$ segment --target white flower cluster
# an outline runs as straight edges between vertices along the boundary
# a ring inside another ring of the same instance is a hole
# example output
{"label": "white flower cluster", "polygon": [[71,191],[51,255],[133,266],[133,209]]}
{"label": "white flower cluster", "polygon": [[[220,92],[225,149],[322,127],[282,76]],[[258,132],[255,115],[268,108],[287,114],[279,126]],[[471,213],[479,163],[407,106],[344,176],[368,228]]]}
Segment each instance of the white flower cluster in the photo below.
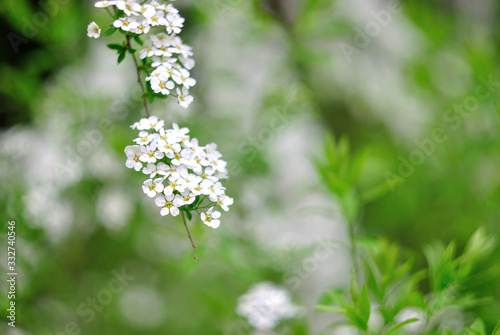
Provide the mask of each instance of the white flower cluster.
{"label": "white flower cluster", "polygon": [[247,319],[250,325],[258,330],[268,331],[273,329],[278,325],[281,320],[295,317],[301,312],[301,308],[293,304],[291,298],[290,293],[285,289],[277,286],[269,282],[262,282],[251,287],[249,291],[238,299],[238,305],[236,310],[237,314]]}
{"label": "white flower cluster", "polygon": [[[113,1],[97,1],[94,7],[104,8],[113,6],[122,13],[114,22],[113,26],[126,32],[138,35],[149,33],[152,28],[161,28],[165,31],[149,35],[149,39],[145,41],[143,49],[138,52],[141,59],[150,58],[150,65],[155,70],[146,78],[155,94],[176,95],[181,106],[187,108],[194,98],[189,94],[189,88],[196,84],[196,80],[190,77],[190,71],[195,64],[191,47],[184,44],[181,38],[177,35],[181,32],[185,19],[179,15],[178,10],[171,4],[164,4],[160,1],[152,0],[141,1],[129,0],[117,0]],[[98,38],[101,31],[97,23],[93,22],[88,25],[88,37]]]}
{"label": "white flower cluster", "polygon": [[141,171],[150,177],[143,183],[143,190],[149,197],[154,198],[157,206],[161,207],[160,214],[177,216],[181,210],[189,210],[208,209],[200,214],[203,223],[213,228],[217,228],[220,224],[219,220],[221,213],[215,209],[217,205],[225,211],[229,210],[229,206],[233,204],[233,199],[225,195],[225,189],[219,180],[227,178],[226,162],[221,159],[221,155],[217,150],[216,144],[209,144],[205,146],[199,146],[197,138],[190,138],[188,128],[180,128],[174,123],[172,129],[164,129],[164,121],[152,116],[133,123],[132,128],[139,130],[139,136],[134,141],[136,145],[126,146],[125,151],[127,158],[126,167]]}

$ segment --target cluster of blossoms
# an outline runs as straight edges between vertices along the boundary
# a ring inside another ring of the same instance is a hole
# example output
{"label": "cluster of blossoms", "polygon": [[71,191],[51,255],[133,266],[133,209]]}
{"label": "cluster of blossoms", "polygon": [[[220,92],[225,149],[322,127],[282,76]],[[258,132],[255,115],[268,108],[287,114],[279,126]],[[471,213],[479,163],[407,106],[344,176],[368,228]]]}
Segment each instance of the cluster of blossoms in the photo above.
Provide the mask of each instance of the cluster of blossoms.
{"label": "cluster of blossoms", "polygon": [[[178,35],[183,28],[184,18],[180,16],[178,10],[173,5],[154,0],[139,1],[131,0],[117,0],[113,1],[97,1],[95,7],[107,9],[114,19],[113,27],[121,30],[130,36],[136,37],[152,32],[152,29],[160,28],[157,32],[149,34],[149,38],[144,43],[144,48],[139,51],[139,56],[148,67],[146,80],[149,84],[150,90],[156,94],[163,96],[171,95],[176,96],[180,105],[187,108],[194,98],[189,94],[189,88],[196,84],[196,80],[190,77],[190,71],[195,64],[191,47],[184,44],[182,40]],[[87,33],[89,37],[98,38],[101,32],[100,26],[93,22],[89,24]],[[109,11],[110,6],[114,11]]]}
{"label": "cluster of blossoms", "polygon": [[172,129],[165,129],[163,121],[154,116],[142,119],[130,127],[139,130],[139,135],[134,141],[136,145],[126,146],[125,151],[127,158],[126,167],[140,171],[149,177],[143,183],[143,192],[155,200],[156,205],[161,208],[160,214],[164,216],[169,214],[176,216],[183,210],[187,212],[209,209],[205,212],[201,212],[200,216],[203,223],[213,228],[219,227],[221,213],[216,210],[217,206],[226,212],[233,203],[233,199],[225,194],[225,189],[219,180],[227,177],[226,162],[221,159],[221,155],[217,150],[216,144],[209,144],[205,146],[199,146],[197,138],[190,138],[188,128],[180,128],[174,123]]}
{"label": "cluster of blossoms", "polygon": [[261,282],[251,287],[249,291],[238,299],[238,305],[236,310],[237,314],[247,319],[248,323],[256,329],[264,331],[269,331],[275,328],[281,320],[293,318],[297,316],[301,313],[301,308],[293,304],[290,294],[286,289],[277,286],[269,282]]}

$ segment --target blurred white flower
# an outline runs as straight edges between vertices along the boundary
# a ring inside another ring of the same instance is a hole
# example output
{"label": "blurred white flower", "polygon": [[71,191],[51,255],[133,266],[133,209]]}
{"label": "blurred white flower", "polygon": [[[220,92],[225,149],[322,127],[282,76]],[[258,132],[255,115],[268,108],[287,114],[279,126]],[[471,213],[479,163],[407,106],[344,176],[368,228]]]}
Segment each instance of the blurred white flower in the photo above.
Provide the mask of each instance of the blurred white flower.
{"label": "blurred white flower", "polygon": [[133,209],[132,200],[126,193],[119,189],[109,189],[103,191],[100,193],[97,201],[96,212],[97,216],[105,227],[111,230],[118,230],[124,226]]}
{"label": "blurred white flower", "polygon": [[292,303],[290,293],[285,289],[277,286],[269,282],[262,282],[251,287],[249,291],[238,299],[238,305],[236,310],[237,314],[247,319],[250,325],[258,330],[271,330],[275,328],[281,320],[297,317],[301,309]]}
{"label": "blurred white flower", "polygon": [[400,323],[413,318],[419,319],[419,321],[413,322],[402,327],[411,334],[416,334],[420,332],[425,323],[426,317],[426,313],[422,309],[415,307],[407,307],[403,309],[396,315],[395,320],[398,323]]}
{"label": "blurred white flower", "polygon": [[143,285],[132,285],[126,289],[119,299],[119,308],[126,323],[142,329],[154,329],[160,326],[165,320],[166,307],[165,302],[160,293],[151,287]]}
{"label": "blurred white flower", "polygon": [[101,30],[99,26],[94,22],[92,22],[88,25],[87,32],[88,37],[95,38],[99,38],[100,36]]}

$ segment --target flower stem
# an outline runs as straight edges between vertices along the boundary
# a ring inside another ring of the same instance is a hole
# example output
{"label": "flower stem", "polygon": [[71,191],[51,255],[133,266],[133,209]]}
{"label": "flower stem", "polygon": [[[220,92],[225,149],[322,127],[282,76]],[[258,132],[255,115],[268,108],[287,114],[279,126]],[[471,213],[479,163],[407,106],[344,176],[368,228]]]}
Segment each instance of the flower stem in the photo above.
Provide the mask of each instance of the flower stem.
{"label": "flower stem", "polygon": [[198,261],[198,257],[197,257],[195,249],[197,246],[194,244],[189,231],[185,217],[185,215],[184,211],[181,211],[184,224],[186,228],[187,233],[192,246],[194,257],[195,260]]}
{"label": "flower stem", "polygon": [[[144,86],[141,80],[141,72],[136,58],[135,53],[131,53],[136,69],[137,77],[137,81],[140,87],[143,94],[147,93],[146,92],[144,88]],[[143,102],[146,116],[148,117],[150,116],[148,103],[146,99],[147,98],[142,98]],[[130,35],[126,35],[127,46],[130,47],[130,40],[131,36]]]}

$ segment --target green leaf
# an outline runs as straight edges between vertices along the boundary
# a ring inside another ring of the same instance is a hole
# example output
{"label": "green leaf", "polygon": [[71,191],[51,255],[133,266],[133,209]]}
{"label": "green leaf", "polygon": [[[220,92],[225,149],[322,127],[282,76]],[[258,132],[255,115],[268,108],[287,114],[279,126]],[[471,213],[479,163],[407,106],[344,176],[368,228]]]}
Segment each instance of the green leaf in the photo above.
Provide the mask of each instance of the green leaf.
{"label": "green leaf", "polygon": [[318,302],[318,305],[332,305],[334,304],[342,307],[351,303],[345,298],[344,293],[345,293],[343,289],[337,289],[335,290],[329,290],[324,293],[320,298]]}
{"label": "green leaf", "polygon": [[115,33],[118,29],[114,27],[110,27],[110,28],[103,32],[101,35],[102,36],[107,37],[105,36],[110,36]]}
{"label": "green leaf", "polygon": [[107,47],[114,50],[118,50],[122,51],[123,50],[125,46],[121,44],[107,44]]}
{"label": "green leaf", "polygon": [[186,215],[189,221],[193,220],[192,219],[192,213],[190,211],[186,211]]}
{"label": "green leaf", "polygon": [[477,335],[487,335],[485,326],[484,322],[480,319],[479,318],[474,321],[470,328],[467,328],[468,331],[473,333]]}
{"label": "green leaf", "polygon": [[128,48],[128,52],[132,54],[136,52],[137,50],[132,48]]}
{"label": "green leaf", "polygon": [[338,314],[346,314],[346,310],[340,307],[339,307],[324,305],[315,305],[315,308],[322,311],[330,312]]}
{"label": "green leaf", "polygon": [[352,300],[355,303],[353,304],[357,304],[358,301],[359,291],[356,281],[356,277],[353,270],[353,272],[351,272],[351,278],[350,285],[349,287]]}
{"label": "green leaf", "polygon": [[492,335],[500,335],[500,321],[499,321],[496,326],[494,330],[493,331]]}
{"label": "green leaf", "polygon": [[346,315],[353,324],[361,330],[364,331],[368,330],[367,329],[367,324],[364,320],[356,310],[350,306],[345,306]]}
{"label": "green leaf", "polygon": [[139,36],[135,36],[133,37],[135,42],[142,46],[144,45],[144,43]]}
{"label": "green leaf", "polygon": [[120,53],[118,57],[118,64],[122,62],[125,58],[126,54],[126,52],[124,51]]}
{"label": "green leaf", "polygon": [[392,328],[386,333],[383,335],[388,335],[399,329],[404,326],[408,324],[413,323],[419,321],[421,321],[417,318],[413,318],[404,321],[398,324]]}
{"label": "green leaf", "polygon": [[359,298],[358,303],[358,309],[361,316],[365,322],[367,324],[370,316],[370,300],[367,286],[363,285]]}

